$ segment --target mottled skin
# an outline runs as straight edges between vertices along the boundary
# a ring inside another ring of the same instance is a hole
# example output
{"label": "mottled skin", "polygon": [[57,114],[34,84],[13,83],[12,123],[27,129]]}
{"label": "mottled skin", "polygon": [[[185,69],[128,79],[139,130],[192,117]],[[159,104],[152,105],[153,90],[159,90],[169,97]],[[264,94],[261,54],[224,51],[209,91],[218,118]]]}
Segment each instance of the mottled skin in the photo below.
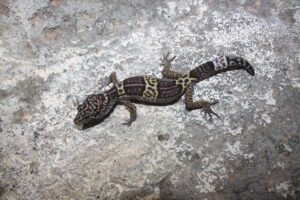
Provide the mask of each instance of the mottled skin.
{"label": "mottled skin", "polygon": [[206,115],[208,114],[211,120],[212,115],[219,117],[211,108],[211,105],[216,105],[217,101],[212,102],[204,101],[193,101],[193,88],[195,84],[203,80],[223,72],[242,69],[246,70],[250,75],[254,75],[254,69],[247,61],[242,58],[237,57],[223,56],[202,64],[189,72],[185,74],[180,73],[170,70],[171,63],[175,58],[175,56],[170,59],[168,53],[162,60],[163,69],[162,74],[163,78],[158,78],[146,76],[138,76],[129,78],[119,82],[115,72],[112,73],[110,77],[113,87],[102,94],[93,94],[88,96],[84,103],[78,106],[78,113],[73,122],[81,129],[84,129],[98,124],[108,117],[117,105],[124,105],[130,114],[130,119],[125,124],[130,126],[132,122],[136,120],[137,116],[136,107],[133,103],[138,103],[154,105],[167,105],[172,104],[179,100],[185,94],[185,101],[186,109],[190,111],[192,110],[201,109]]}

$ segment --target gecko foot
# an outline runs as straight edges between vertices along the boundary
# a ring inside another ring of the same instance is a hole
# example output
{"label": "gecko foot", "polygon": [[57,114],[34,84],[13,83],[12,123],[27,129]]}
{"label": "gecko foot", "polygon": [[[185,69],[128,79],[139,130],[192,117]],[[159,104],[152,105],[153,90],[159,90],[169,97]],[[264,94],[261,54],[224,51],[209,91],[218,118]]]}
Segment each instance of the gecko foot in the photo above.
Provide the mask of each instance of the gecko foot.
{"label": "gecko foot", "polygon": [[209,120],[212,120],[212,116],[214,115],[218,118],[220,118],[218,114],[214,112],[211,108],[211,106],[216,104],[220,102],[217,101],[215,101],[211,102],[212,103],[208,102],[204,103],[201,111],[202,112],[206,115],[205,116],[206,119],[208,114],[209,116]]}
{"label": "gecko foot", "polygon": [[170,59],[168,58],[170,54],[170,52],[165,55],[164,53],[162,60],[161,58],[161,65],[166,66],[170,66],[172,61],[177,57],[175,56],[174,56]]}
{"label": "gecko foot", "polygon": [[118,84],[118,81],[117,77],[116,72],[112,72],[109,77],[108,84],[107,85],[111,84],[112,82],[114,86],[115,85]]}
{"label": "gecko foot", "polygon": [[124,125],[125,125],[129,127],[129,125],[130,127],[133,121],[129,120],[128,120],[123,123],[121,124]]}

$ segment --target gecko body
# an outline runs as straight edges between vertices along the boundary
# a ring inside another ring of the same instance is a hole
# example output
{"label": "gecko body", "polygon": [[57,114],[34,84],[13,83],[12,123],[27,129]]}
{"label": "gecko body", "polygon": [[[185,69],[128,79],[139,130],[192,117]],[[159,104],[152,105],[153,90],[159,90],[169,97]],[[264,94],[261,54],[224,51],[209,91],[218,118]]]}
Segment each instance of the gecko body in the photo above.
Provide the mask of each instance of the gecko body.
{"label": "gecko body", "polygon": [[110,79],[113,84],[113,87],[103,93],[89,95],[84,102],[77,107],[78,112],[73,122],[81,129],[85,129],[100,123],[109,116],[117,105],[124,105],[129,112],[130,118],[125,124],[129,126],[137,117],[137,110],[134,104],[135,103],[154,105],[169,105],[175,103],[184,95],[185,97],[185,101],[186,109],[190,111],[200,109],[212,119],[212,115],[219,117],[211,108],[211,106],[219,102],[216,101],[211,102],[205,101],[193,101],[193,88],[195,84],[223,72],[235,70],[245,70],[252,76],[255,74],[254,69],[245,59],[239,57],[225,56],[221,56],[200,65],[187,73],[179,73],[171,70],[171,63],[175,58],[175,56],[169,59],[169,53],[163,57],[162,61],[163,69],[162,74],[163,78],[158,78],[147,76],[137,76],[128,78],[122,81],[118,80],[115,71],[110,75]]}

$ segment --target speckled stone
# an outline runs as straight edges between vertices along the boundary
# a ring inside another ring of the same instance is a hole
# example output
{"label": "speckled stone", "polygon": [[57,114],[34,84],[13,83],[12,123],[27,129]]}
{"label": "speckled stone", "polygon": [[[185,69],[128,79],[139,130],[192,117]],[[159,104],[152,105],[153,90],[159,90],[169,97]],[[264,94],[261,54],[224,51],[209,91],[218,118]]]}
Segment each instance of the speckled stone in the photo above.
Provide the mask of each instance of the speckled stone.
{"label": "speckled stone", "polygon": [[[284,0],[264,1],[260,0],[158,1],[134,0],[110,1],[80,0],[1,0],[0,8],[0,199],[7,200],[57,199],[146,200],[202,200],[299,199],[300,175],[300,101],[300,63],[300,3],[296,0]],[[129,127],[121,125],[129,116],[125,108],[120,106],[101,124],[84,131],[77,130],[73,123],[77,106],[88,94],[102,92],[107,86],[110,73],[116,71],[118,78],[122,79],[136,75],[149,75],[160,77],[162,68],[159,64],[162,54],[169,51],[177,56],[172,69],[184,72],[219,55],[237,55],[245,58],[255,67],[256,76],[252,77],[241,70],[222,74],[200,83],[195,88],[195,99],[211,100],[216,99],[221,102],[212,108],[222,117],[211,122],[204,118],[199,111],[187,112],[182,100],[170,106],[162,107],[137,105],[138,119]]]}

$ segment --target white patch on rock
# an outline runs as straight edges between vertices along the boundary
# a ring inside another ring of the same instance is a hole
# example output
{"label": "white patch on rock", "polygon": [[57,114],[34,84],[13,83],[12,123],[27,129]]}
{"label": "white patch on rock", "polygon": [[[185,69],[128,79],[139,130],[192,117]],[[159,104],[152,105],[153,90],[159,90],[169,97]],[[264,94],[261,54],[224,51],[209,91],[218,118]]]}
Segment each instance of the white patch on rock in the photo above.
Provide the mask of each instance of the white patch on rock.
{"label": "white patch on rock", "polygon": [[283,146],[284,144],[284,149],[289,152],[292,152],[292,148],[287,144],[284,143]]}
{"label": "white patch on rock", "polygon": [[228,143],[226,143],[227,149],[223,150],[227,152],[228,152],[233,155],[241,155],[242,153],[242,151],[240,149],[241,142],[239,141],[237,141],[232,145]]}
{"label": "white patch on rock", "polygon": [[218,158],[215,162],[208,164],[208,166],[202,171],[198,173],[197,173],[199,185],[196,186],[197,189],[202,193],[207,193],[215,191],[216,186],[212,183],[217,180],[221,180],[227,177],[227,172],[226,168],[220,163],[223,163],[223,159],[220,157],[218,157]]}
{"label": "white patch on rock", "polygon": [[276,186],[269,189],[270,192],[276,191],[275,192],[278,194],[284,197],[285,198],[289,197],[288,196],[288,195],[292,197],[296,196],[295,195],[295,191],[292,189],[291,188],[290,182],[289,181],[286,181],[276,184]]}
{"label": "white patch on rock", "polygon": [[251,162],[253,162],[254,156],[254,154],[252,153],[248,153],[250,154],[243,154],[243,157]]}
{"label": "white patch on rock", "polygon": [[276,105],[276,99],[273,98],[273,89],[271,89],[265,93],[265,98],[267,102],[266,101],[267,105]]}

